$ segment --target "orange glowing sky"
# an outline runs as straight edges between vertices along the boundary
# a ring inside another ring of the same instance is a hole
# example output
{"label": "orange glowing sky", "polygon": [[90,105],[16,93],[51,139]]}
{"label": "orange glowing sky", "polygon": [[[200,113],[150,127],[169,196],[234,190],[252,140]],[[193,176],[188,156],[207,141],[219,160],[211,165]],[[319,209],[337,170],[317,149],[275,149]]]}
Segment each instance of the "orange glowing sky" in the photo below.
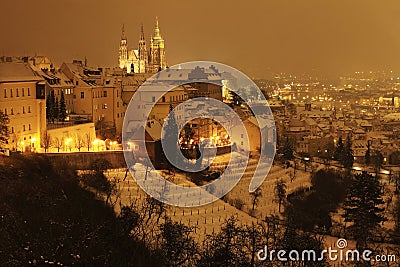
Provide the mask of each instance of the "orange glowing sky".
{"label": "orange glowing sky", "polygon": [[216,61],[228,64],[241,70],[253,77],[269,77],[272,71],[280,71],[300,73],[316,71],[323,74],[336,75],[361,70],[393,70],[400,71],[400,2],[396,0],[377,1],[373,0],[251,0],[247,1],[207,0],[198,1],[178,0],[165,1],[125,0],[112,1],[98,0],[44,0],[38,1],[22,0],[0,1],[0,25],[1,45],[0,55],[46,55],[57,63],[87,56],[90,66],[117,66],[118,48],[122,24],[124,23],[130,47],[136,47],[139,36],[140,24],[144,24],[147,42],[153,30],[155,15],[159,17],[161,33],[165,39],[167,58],[169,65],[192,60],[203,60]]}

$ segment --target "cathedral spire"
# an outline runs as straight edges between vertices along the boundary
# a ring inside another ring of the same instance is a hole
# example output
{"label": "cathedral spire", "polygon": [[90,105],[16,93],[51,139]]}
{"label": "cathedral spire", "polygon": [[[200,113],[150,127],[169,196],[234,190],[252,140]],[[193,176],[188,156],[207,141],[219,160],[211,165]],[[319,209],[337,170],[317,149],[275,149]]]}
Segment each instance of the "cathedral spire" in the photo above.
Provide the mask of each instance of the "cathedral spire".
{"label": "cathedral spire", "polygon": [[161,37],[160,32],[158,18],[158,16],[156,16],[156,23],[154,33],[154,37],[156,38]]}
{"label": "cathedral spire", "polygon": [[141,27],[141,33],[140,40],[145,40],[144,31],[144,27],[142,22]]}
{"label": "cathedral spire", "polygon": [[125,30],[124,23],[122,26],[122,31],[121,38],[122,40],[126,40]]}

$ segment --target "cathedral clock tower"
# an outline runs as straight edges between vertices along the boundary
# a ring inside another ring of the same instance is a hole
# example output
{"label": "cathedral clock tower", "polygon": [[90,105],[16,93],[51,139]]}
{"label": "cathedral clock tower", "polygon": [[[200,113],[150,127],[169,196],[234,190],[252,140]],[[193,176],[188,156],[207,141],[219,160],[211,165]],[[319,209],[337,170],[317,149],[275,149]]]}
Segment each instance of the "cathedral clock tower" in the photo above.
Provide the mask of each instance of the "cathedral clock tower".
{"label": "cathedral clock tower", "polygon": [[156,16],[156,23],[154,32],[154,36],[151,38],[150,49],[150,58],[149,62],[150,67],[149,71],[152,72],[157,72],[161,70],[164,70],[167,66],[166,62],[165,49],[164,39],[161,37],[159,26],[158,19]]}

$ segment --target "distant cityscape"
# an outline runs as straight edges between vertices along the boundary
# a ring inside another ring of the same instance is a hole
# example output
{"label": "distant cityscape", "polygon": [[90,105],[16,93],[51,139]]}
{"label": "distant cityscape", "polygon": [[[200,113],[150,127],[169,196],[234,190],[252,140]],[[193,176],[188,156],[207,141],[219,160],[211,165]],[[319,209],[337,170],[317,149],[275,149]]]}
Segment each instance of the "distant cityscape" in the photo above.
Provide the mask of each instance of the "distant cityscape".
{"label": "distant cityscape", "polygon": [[[3,128],[0,138],[0,153],[10,157],[0,157],[5,162],[14,155],[30,157],[39,155],[51,159],[52,164],[60,164],[54,158],[59,156],[75,167],[73,177],[78,177],[77,183],[114,210],[119,223],[126,219],[130,224],[124,235],[144,244],[153,252],[160,248],[156,235],[166,239],[178,236],[162,260],[170,260],[166,266],[213,266],[216,261],[222,266],[256,266],[256,253],[268,243],[287,249],[286,245],[307,247],[310,243],[316,250],[335,243],[334,238],[345,237],[352,241],[351,248],[366,249],[367,245],[388,243],[386,253],[400,256],[398,248],[400,237],[400,106],[400,74],[392,71],[359,71],[334,79],[329,79],[307,74],[274,73],[270,78],[253,78],[254,86],[242,87],[233,75],[215,66],[170,67],[167,62],[168,45],[161,36],[161,24],[156,17],[154,29],[148,46],[143,25],[139,25],[141,30],[136,48],[127,36],[127,27],[123,25],[114,67],[92,67],[87,59],[73,59],[58,66],[46,55],[18,56],[0,56],[0,124]],[[190,208],[167,206],[146,194],[131,178],[146,178],[161,173],[170,181],[183,187],[202,186],[219,178],[233,157],[237,157],[237,165],[231,172],[239,171],[243,152],[248,152],[250,156],[243,177],[231,191],[220,199],[207,205]],[[207,147],[216,148],[216,156],[208,168],[196,174],[171,167],[162,150],[162,128],[171,121],[170,114],[175,108],[178,121],[190,116],[198,117],[180,126],[177,145],[189,162],[209,163],[210,159],[200,155],[199,149],[207,140]],[[223,113],[216,112],[213,118],[203,118],[200,109],[205,103],[197,100],[186,106],[181,104],[199,97],[218,100],[232,108],[247,130],[249,145],[238,126],[239,122]],[[265,181],[255,192],[249,192],[249,184],[257,166],[258,160],[273,164]],[[144,117],[148,107],[152,107],[146,119],[145,136],[141,135],[135,122],[125,120],[132,97],[139,95],[141,102],[132,109],[138,118]],[[235,241],[238,245],[224,264],[220,262],[217,247],[231,234],[229,226],[234,229]],[[178,264],[177,258],[169,259],[178,243],[190,247],[192,252],[202,248],[202,255],[188,256]],[[183,83],[159,97],[157,89],[140,91],[139,87],[149,82],[160,87]],[[126,166],[123,153],[132,152],[136,164]],[[271,109],[273,117],[268,114],[257,113],[257,107],[266,105]],[[275,157],[262,157],[262,149],[273,149]],[[225,128],[217,121],[223,117],[229,121],[230,129]],[[167,236],[167,223],[174,224],[174,233]],[[200,265],[200,258],[209,260],[210,265]],[[258,124],[257,116],[266,120],[264,125]],[[241,137],[233,141],[230,131]],[[123,140],[123,127],[126,135],[130,141]],[[154,168],[144,159],[147,154]],[[247,264],[235,264],[240,258]],[[69,199],[62,189],[62,199]],[[363,221],[371,222],[363,229]],[[241,252],[244,242],[248,250]],[[146,147],[138,145],[144,139]],[[9,173],[20,173],[11,168]]]}

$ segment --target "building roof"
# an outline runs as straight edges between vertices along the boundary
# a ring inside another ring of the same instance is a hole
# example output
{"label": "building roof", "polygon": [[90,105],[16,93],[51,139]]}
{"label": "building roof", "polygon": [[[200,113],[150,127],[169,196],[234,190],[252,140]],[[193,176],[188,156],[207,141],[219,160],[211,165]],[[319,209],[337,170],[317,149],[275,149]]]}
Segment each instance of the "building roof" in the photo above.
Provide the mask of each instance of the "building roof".
{"label": "building roof", "polygon": [[156,141],[161,139],[162,130],[162,126],[159,121],[153,120],[149,120],[146,124],[145,132],[145,136],[143,136],[143,129],[142,122],[134,121],[130,121],[128,125],[128,129],[127,133],[128,141],[130,140],[134,141],[137,140],[144,141],[142,140],[149,141]]}
{"label": "building roof", "polygon": [[34,81],[42,81],[43,79],[40,75],[34,72],[27,63],[20,63],[8,62],[6,63],[0,63],[0,82],[13,82]]}

